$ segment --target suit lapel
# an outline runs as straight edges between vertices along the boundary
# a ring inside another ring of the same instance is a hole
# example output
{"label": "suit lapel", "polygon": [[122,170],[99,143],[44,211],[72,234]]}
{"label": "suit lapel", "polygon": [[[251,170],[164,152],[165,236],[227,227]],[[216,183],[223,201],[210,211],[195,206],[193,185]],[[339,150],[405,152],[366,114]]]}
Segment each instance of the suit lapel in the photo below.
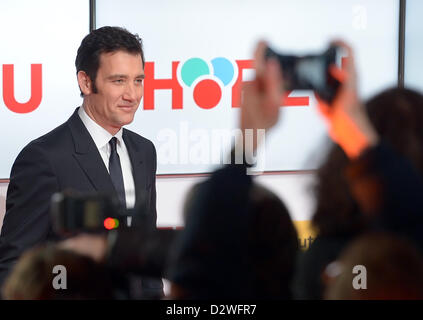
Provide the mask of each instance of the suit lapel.
{"label": "suit lapel", "polygon": [[139,205],[143,201],[142,197],[147,186],[147,179],[146,175],[144,154],[137,144],[135,142],[128,131],[125,129],[123,129],[123,139],[127,148],[131,163],[132,167],[132,171],[134,180],[136,196],[136,202],[135,206]]}
{"label": "suit lapel", "polygon": [[99,152],[91,136],[78,115],[78,107],[74,113],[68,121],[68,124],[74,141],[75,149],[74,157],[78,162],[86,175],[96,190],[100,192],[115,193],[115,190],[110,177]]}

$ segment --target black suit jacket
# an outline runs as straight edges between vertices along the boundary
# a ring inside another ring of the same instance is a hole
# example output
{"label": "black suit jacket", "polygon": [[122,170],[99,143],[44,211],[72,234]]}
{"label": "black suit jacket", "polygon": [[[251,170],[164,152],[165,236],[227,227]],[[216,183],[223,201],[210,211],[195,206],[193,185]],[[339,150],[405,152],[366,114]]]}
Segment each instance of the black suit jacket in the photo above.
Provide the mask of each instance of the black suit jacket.
{"label": "black suit jacket", "polygon": [[[31,142],[20,152],[13,165],[7,193],[6,208],[0,239],[0,286],[12,267],[23,251],[39,243],[55,238],[52,229],[50,214],[50,200],[53,193],[69,189],[73,189],[83,193],[104,192],[112,194],[115,190],[108,172],[97,148],[87,129],[81,120],[77,108],[68,121],[45,135]],[[149,219],[144,220],[154,228],[156,224],[156,191],[155,187],[156,167],[156,151],[152,142],[131,131],[123,129],[123,138],[131,160],[136,193],[136,206],[142,203],[147,209]]]}

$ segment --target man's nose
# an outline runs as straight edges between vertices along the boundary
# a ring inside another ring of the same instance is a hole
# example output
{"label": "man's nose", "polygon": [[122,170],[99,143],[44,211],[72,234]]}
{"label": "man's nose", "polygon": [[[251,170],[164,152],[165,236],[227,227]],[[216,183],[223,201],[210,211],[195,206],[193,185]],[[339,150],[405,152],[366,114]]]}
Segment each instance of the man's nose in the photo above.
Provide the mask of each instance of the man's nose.
{"label": "man's nose", "polygon": [[142,97],[142,88],[138,87],[134,84],[129,83],[125,88],[125,91],[123,97],[125,100],[130,101],[132,102],[137,100],[141,94]]}

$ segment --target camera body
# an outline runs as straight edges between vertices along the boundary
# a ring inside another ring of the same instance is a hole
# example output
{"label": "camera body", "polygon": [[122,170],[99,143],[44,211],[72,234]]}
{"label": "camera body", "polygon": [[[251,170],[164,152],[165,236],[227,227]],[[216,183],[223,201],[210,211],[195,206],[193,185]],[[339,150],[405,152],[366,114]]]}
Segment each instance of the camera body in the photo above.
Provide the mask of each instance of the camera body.
{"label": "camera body", "polygon": [[300,56],[281,54],[276,52],[268,47],[265,54],[266,59],[272,58],[276,58],[281,66],[285,91],[300,90],[313,90],[322,99],[327,102],[331,103],[335,97],[341,83],[329,73],[329,66],[338,64],[342,57],[342,48],[333,45],[321,54]]}
{"label": "camera body", "polygon": [[117,197],[107,194],[86,194],[82,195],[78,193],[69,191],[59,193],[55,193],[51,200],[51,207],[50,211],[52,220],[53,231],[58,235],[66,236],[81,232],[102,232],[119,228],[123,228],[127,226],[127,218],[133,215],[133,211],[127,210],[121,206]]}

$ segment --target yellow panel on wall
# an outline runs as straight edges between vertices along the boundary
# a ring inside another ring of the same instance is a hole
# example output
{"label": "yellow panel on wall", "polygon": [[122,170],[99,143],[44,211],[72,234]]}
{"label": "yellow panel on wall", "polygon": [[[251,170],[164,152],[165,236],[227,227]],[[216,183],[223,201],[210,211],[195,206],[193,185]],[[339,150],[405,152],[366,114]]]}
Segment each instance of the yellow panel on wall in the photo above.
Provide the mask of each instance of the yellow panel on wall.
{"label": "yellow panel on wall", "polygon": [[309,247],[314,240],[316,235],[315,229],[314,231],[313,229],[310,220],[304,220],[300,221],[293,221],[297,230],[298,235],[299,247],[304,250],[309,248]]}

